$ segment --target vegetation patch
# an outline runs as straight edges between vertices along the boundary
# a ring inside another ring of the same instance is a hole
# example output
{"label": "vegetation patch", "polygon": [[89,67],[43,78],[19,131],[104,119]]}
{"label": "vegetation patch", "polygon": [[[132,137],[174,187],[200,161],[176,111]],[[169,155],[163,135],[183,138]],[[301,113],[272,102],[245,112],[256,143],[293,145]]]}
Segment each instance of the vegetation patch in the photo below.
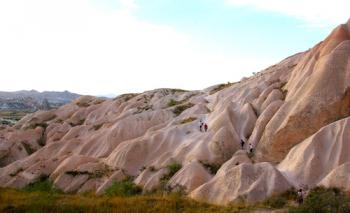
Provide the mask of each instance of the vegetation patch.
{"label": "vegetation patch", "polygon": [[180,123],[180,124],[184,124],[192,122],[198,119],[195,117],[189,117],[185,119],[183,119]]}
{"label": "vegetation patch", "polygon": [[92,193],[84,194],[52,194],[45,192],[38,191],[36,192],[25,192],[21,190],[9,189],[4,189],[0,188],[0,212],[36,212],[40,213],[55,212],[109,212],[128,213],[132,212],[153,213],[177,213],[181,212],[216,213],[229,213],[238,212],[243,206],[240,207],[232,205],[228,206],[222,206],[212,205],[205,203],[197,202],[186,197],[178,193],[164,194],[153,194],[130,196],[123,197],[119,196],[97,196]]}
{"label": "vegetation patch", "polygon": [[141,194],[142,192],[142,188],[134,184],[130,179],[126,179],[126,180],[119,182],[114,182],[111,187],[109,187],[106,191],[106,195],[109,196],[115,196],[126,197]]}
{"label": "vegetation patch", "polygon": [[215,93],[231,86],[236,83],[231,83],[229,82],[225,84],[221,84],[216,87],[209,92],[210,95],[215,94]]}
{"label": "vegetation patch", "polygon": [[91,178],[100,178],[104,176],[106,172],[99,170],[97,170],[93,173],[86,171],[78,171],[74,170],[72,171],[66,171],[65,174],[70,175],[74,177],[80,175],[88,175],[90,179]]}
{"label": "vegetation patch", "polygon": [[37,141],[38,145],[43,146],[45,146],[46,145],[45,132],[46,129],[44,129],[41,134],[39,139]]}
{"label": "vegetation patch", "polygon": [[339,189],[335,188],[331,188],[327,189],[322,187],[318,187],[311,190],[307,197],[305,198],[304,202],[301,206],[297,207],[291,207],[288,212],[293,212],[297,213],[302,212],[319,213],[328,212],[350,212],[350,197],[346,196],[344,192]]}
{"label": "vegetation patch", "polygon": [[167,174],[164,175],[160,180],[160,188],[162,191],[169,192],[171,191],[171,189],[167,184],[170,179],[182,168],[182,165],[178,163],[172,163],[174,164],[170,164],[166,167],[168,170]]}
{"label": "vegetation patch", "polygon": [[14,172],[9,174],[12,178],[13,177],[20,173],[20,172],[24,171],[23,168],[20,168]]}
{"label": "vegetation patch", "polygon": [[139,93],[126,93],[128,94],[123,94],[113,99],[114,100],[120,99],[124,99],[125,103],[126,102],[139,95]]}
{"label": "vegetation patch", "polygon": [[184,111],[189,108],[193,107],[195,105],[193,104],[189,102],[189,103],[184,104],[176,106],[173,110],[173,113],[177,116],[178,116]]}
{"label": "vegetation patch", "polygon": [[222,166],[219,164],[214,164],[201,161],[199,161],[203,166],[204,167],[212,174],[215,175],[220,168]]}
{"label": "vegetation patch", "polygon": [[62,193],[59,189],[55,188],[51,180],[46,176],[42,176],[39,180],[40,181],[30,184],[22,189],[22,191],[29,192],[38,192],[55,193]]}
{"label": "vegetation patch", "polygon": [[177,101],[173,99],[170,99],[168,103],[167,104],[168,108],[169,107],[175,106],[182,103],[182,101]]}
{"label": "vegetation patch", "polygon": [[28,144],[24,141],[21,142],[21,143],[25,149],[28,155],[30,155],[35,152],[35,149],[34,149]]}
{"label": "vegetation patch", "polygon": [[143,106],[138,106],[137,109],[136,113],[135,111],[134,114],[138,114],[143,112],[146,111],[153,110],[153,105],[149,105],[147,104]]}
{"label": "vegetation patch", "polygon": [[74,127],[77,126],[83,125],[85,121],[85,119],[80,119],[79,121],[75,122],[69,122],[70,126]]}
{"label": "vegetation patch", "polygon": [[104,124],[97,124],[93,126],[93,129],[96,131],[100,129],[103,125]]}
{"label": "vegetation patch", "polygon": [[76,105],[80,107],[89,107],[90,106],[89,102],[77,102]]}
{"label": "vegetation patch", "polygon": [[155,172],[158,171],[154,166],[150,166],[149,169],[151,172]]}
{"label": "vegetation patch", "polygon": [[170,89],[170,90],[173,94],[177,92],[183,93],[184,92],[188,92],[188,90],[178,89]]}

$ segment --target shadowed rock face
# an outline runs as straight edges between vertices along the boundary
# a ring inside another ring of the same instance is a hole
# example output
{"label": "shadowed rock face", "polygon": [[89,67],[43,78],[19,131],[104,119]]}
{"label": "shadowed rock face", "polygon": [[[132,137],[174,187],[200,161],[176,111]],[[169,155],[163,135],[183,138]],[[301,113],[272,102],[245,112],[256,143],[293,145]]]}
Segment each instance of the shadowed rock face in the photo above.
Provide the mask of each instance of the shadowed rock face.
{"label": "shadowed rock face", "polygon": [[[199,91],[186,91],[170,89],[159,89],[138,94],[125,94],[113,100],[105,100],[90,96],[83,96],[57,109],[48,111],[40,111],[25,117],[14,126],[0,126],[0,187],[11,187],[20,188],[48,176],[56,186],[67,192],[79,192],[94,191],[100,195],[116,181],[129,178],[146,191],[152,191],[164,187],[170,190],[184,190],[194,199],[217,204],[226,204],[244,199],[252,203],[264,200],[269,196],[283,192],[293,186],[297,187],[301,184],[316,185],[339,186],[346,182],[346,177],[337,182],[336,177],[345,176],[348,172],[347,165],[342,166],[350,161],[344,153],[349,151],[345,142],[350,134],[348,118],[350,111],[350,22],[335,29],[327,39],[308,51],[294,55],[266,69],[251,77],[232,84],[218,85]],[[207,133],[199,128],[201,120],[209,125]],[[247,155],[250,143],[255,153]],[[171,169],[180,164],[182,168],[175,171]],[[328,156],[337,156],[333,160]],[[242,149],[241,140],[245,143]]]}
{"label": "shadowed rock face", "polygon": [[266,127],[261,140],[258,146],[258,159],[261,161],[272,161],[277,162],[281,161],[292,147],[317,131],[324,126],[342,118],[350,115],[350,23],[340,26],[335,29],[327,39],[316,46],[307,53],[294,69],[288,82],[283,89],[287,92],[285,102],[276,113]]}

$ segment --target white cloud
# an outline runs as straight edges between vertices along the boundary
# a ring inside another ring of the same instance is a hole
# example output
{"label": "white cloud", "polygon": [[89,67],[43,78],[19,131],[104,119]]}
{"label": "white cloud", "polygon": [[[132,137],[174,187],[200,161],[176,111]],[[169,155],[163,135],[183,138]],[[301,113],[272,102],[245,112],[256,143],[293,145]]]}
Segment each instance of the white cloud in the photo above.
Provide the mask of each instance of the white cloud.
{"label": "white cloud", "polygon": [[120,0],[122,7],[115,11],[105,11],[96,9],[89,1],[79,0],[14,0],[8,1],[0,0],[0,69],[2,80],[0,90],[36,89],[41,90],[69,90],[86,94],[98,94],[134,92],[140,92],[144,90],[162,87],[175,87],[189,89],[201,88],[217,83],[236,80],[243,76],[242,72],[250,72],[271,64],[271,59],[260,58],[253,64],[249,61],[236,56],[216,53],[205,47],[198,44],[195,39],[168,26],[155,24],[137,19],[132,13],[138,8],[133,0]]}
{"label": "white cloud", "polygon": [[280,13],[285,15],[294,17],[305,21],[309,25],[316,27],[333,26],[347,21],[350,16],[349,10],[350,6],[350,0],[335,0],[331,1],[309,0],[225,0],[230,4],[235,6],[248,7],[269,11]]}

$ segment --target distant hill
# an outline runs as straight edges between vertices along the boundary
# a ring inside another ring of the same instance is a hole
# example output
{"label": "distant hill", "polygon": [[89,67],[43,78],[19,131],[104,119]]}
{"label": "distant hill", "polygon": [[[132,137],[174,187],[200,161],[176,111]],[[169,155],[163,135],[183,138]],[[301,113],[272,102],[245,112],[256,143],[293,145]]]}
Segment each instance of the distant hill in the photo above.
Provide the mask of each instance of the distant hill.
{"label": "distant hill", "polygon": [[35,111],[41,109],[46,109],[56,108],[65,104],[66,104],[79,97],[80,95],[66,91],[62,92],[49,91],[39,92],[35,90],[29,90],[31,91],[24,90],[19,91],[11,92],[0,92],[0,111]]}

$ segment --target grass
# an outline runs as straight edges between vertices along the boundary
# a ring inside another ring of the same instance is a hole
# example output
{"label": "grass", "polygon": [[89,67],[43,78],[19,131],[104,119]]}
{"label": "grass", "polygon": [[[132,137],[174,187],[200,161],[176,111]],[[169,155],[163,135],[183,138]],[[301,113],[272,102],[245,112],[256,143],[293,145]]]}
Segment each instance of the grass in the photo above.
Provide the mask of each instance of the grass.
{"label": "grass", "polygon": [[27,111],[0,111],[0,118],[6,119],[7,120],[11,120],[18,121],[24,117],[26,115],[31,113],[33,112]]}
{"label": "grass", "polygon": [[173,94],[177,92],[183,93],[184,92],[188,92],[188,90],[178,89],[170,89],[170,90]]}
{"label": "grass", "polygon": [[299,213],[300,212],[320,213],[333,212],[350,212],[350,197],[345,194],[344,192],[339,189],[335,188],[331,188],[327,189],[322,187],[318,187],[313,189],[305,199],[302,205],[298,207],[290,207],[289,212]]}
{"label": "grass", "polygon": [[219,164],[213,164],[201,161],[199,161],[211,174],[215,175],[220,168],[222,166]]}
{"label": "grass", "polygon": [[139,194],[143,193],[142,192],[142,188],[139,188],[141,187],[135,185],[132,181],[127,179],[128,180],[126,180],[119,182],[114,182],[111,187],[109,187],[106,191],[106,195],[109,196],[120,196],[122,197],[127,196],[131,196]]}
{"label": "grass", "polygon": [[225,84],[221,84],[216,87],[209,92],[210,95],[214,94],[219,91],[220,91],[233,85],[235,83],[231,83],[229,82]]}
{"label": "grass", "polygon": [[[226,213],[230,212],[251,212],[255,210],[265,210],[282,209],[286,212],[309,212],[313,213],[334,212],[350,212],[350,197],[340,190],[332,188],[333,189],[317,188],[312,190],[301,206],[297,207],[295,203],[296,194],[293,189],[281,195],[273,197],[262,203],[252,205],[242,204],[231,204],[227,206],[218,206],[195,201],[178,193],[172,193],[168,194],[160,193],[141,194],[135,189],[135,185],[129,180],[113,184],[108,195],[97,196],[93,193],[75,194],[65,194],[54,188],[52,184],[47,178],[43,177],[42,181],[28,186],[21,190],[0,188],[0,212],[122,212],[144,212],[149,213],[153,212],[160,213],[167,212],[171,213],[184,212],[199,212],[203,213],[210,212]],[[174,172],[178,166],[172,166]]]}
{"label": "grass", "polygon": [[168,108],[169,107],[175,106],[181,103],[181,101],[177,101],[173,99],[170,99],[168,103],[167,104]]}
{"label": "grass", "polygon": [[198,118],[194,117],[189,117],[180,121],[180,124],[184,124],[192,122],[196,120]]}
{"label": "grass", "polygon": [[138,106],[137,109],[136,113],[135,111],[134,114],[138,114],[143,112],[146,111],[153,110],[153,105],[149,105],[147,104],[143,106]]}
{"label": "grass", "polygon": [[108,212],[129,213],[133,212],[140,213],[175,213],[182,212],[193,213],[197,212],[202,213],[226,213],[237,212],[243,207],[229,206],[217,206],[198,202],[177,194],[159,195],[161,194],[139,195],[129,197],[119,196],[96,196],[92,193],[82,194],[71,194],[49,193],[40,191],[26,192],[21,190],[9,189],[0,189],[0,212],[44,212]]}
{"label": "grass", "polygon": [[42,177],[41,177],[39,181],[35,183],[31,184],[30,184],[22,189],[22,191],[27,192],[37,192],[54,193],[62,193],[60,189],[55,188],[52,182],[48,177],[44,176]]}
{"label": "grass", "polygon": [[193,107],[195,105],[193,104],[189,102],[189,103],[184,104],[176,106],[173,110],[173,113],[177,116],[178,116],[184,111],[189,108]]}
{"label": "grass", "polygon": [[168,173],[163,176],[160,181],[160,191],[170,192],[172,189],[167,184],[170,179],[182,168],[182,165],[178,163],[175,163],[167,165]]}

